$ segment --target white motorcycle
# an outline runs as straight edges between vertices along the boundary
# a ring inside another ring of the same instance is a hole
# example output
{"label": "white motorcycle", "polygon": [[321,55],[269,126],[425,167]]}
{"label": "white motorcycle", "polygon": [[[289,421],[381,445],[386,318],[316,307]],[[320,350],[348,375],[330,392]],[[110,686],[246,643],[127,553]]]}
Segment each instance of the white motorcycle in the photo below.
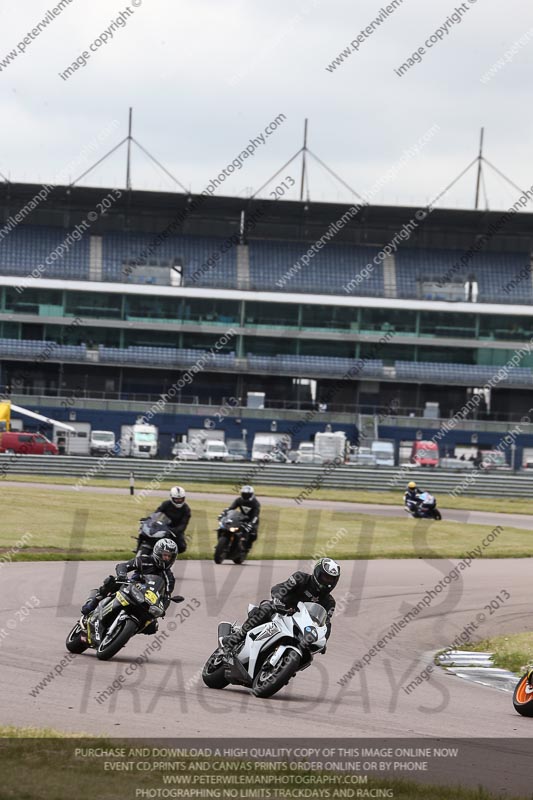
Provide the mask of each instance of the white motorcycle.
{"label": "white motorcycle", "polygon": [[[219,622],[218,631],[219,646],[206,662],[202,672],[203,681],[209,688],[221,689],[230,684],[247,686],[256,697],[267,698],[273,696],[298,672],[310,666],[314,655],[326,649],[327,612],[320,604],[300,601],[294,614],[275,613],[271,621],[260,625],[248,632],[244,641],[236,653],[226,654],[222,645],[222,639],[235,631],[235,626],[227,622]],[[256,606],[250,605],[248,611],[252,611]]]}

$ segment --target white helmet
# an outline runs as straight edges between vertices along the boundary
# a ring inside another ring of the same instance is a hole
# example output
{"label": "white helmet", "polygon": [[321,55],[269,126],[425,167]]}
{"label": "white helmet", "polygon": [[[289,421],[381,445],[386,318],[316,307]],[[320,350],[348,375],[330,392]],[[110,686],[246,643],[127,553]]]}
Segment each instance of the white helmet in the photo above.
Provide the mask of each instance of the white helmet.
{"label": "white helmet", "polygon": [[186,494],[184,489],[180,486],[174,486],[170,491],[170,500],[175,506],[179,507],[183,505],[185,501]]}
{"label": "white helmet", "polygon": [[246,485],[242,486],[240,494],[243,501],[248,501],[248,502],[253,499],[254,495],[254,490],[252,486]]}

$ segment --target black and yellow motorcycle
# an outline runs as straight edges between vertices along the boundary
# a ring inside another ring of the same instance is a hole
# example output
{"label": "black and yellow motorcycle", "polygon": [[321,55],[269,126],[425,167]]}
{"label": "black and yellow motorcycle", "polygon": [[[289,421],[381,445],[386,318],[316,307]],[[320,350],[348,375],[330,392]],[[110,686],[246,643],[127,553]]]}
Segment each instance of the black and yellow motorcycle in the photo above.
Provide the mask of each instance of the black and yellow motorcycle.
{"label": "black and yellow motorcycle", "polygon": [[[90,648],[95,649],[97,658],[101,660],[108,660],[121,650],[132,637],[139,633],[155,632],[157,628],[157,620],[165,616],[165,607],[166,585],[163,576],[148,575],[139,580],[124,581],[116,593],[103,598],[95,609],[87,616],[85,628],[80,620],[73,627],[66,640],[66,647],[69,652],[79,654]],[[177,604],[185,599],[179,595],[169,599]]]}

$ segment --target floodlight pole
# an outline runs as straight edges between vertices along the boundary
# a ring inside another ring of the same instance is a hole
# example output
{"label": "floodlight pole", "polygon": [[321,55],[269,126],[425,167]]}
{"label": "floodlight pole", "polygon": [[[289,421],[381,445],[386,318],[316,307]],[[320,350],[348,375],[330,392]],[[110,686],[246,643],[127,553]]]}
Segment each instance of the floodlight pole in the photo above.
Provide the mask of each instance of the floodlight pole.
{"label": "floodlight pole", "polygon": [[127,148],[127,155],[126,188],[127,191],[131,190],[131,152],[132,130],[132,107],[129,107],[129,121],[128,125]]}
{"label": "floodlight pole", "polygon": [[302,151],[302,169],[301,174],[300,197],[300,201],[303,201],[304,189],[305,178],[306,172],[306,162],[307,142],[308,120],[309,119],[305,118],[304,125],[304,139]]}
{"label": "floodlight pole", "polygon": [[482,173],[483,151],[484,129],[482,126],[480,136],[480,142],[478,160],[478,165],[476,185],[475,204],[475,209],[477,210],[479,206],[479,198],[481,179]]}

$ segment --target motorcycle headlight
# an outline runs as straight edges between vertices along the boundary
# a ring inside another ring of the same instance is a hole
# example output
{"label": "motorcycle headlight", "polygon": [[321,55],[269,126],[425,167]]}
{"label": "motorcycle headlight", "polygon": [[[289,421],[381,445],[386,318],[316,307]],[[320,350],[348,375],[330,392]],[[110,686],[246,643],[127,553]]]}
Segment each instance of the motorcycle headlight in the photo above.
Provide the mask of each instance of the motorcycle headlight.
{"label": "motorcycle headlight", "polygon": [[229,531],[233,533],[238,532],[239,528],[237,527],[231,527],[230,526]]}

